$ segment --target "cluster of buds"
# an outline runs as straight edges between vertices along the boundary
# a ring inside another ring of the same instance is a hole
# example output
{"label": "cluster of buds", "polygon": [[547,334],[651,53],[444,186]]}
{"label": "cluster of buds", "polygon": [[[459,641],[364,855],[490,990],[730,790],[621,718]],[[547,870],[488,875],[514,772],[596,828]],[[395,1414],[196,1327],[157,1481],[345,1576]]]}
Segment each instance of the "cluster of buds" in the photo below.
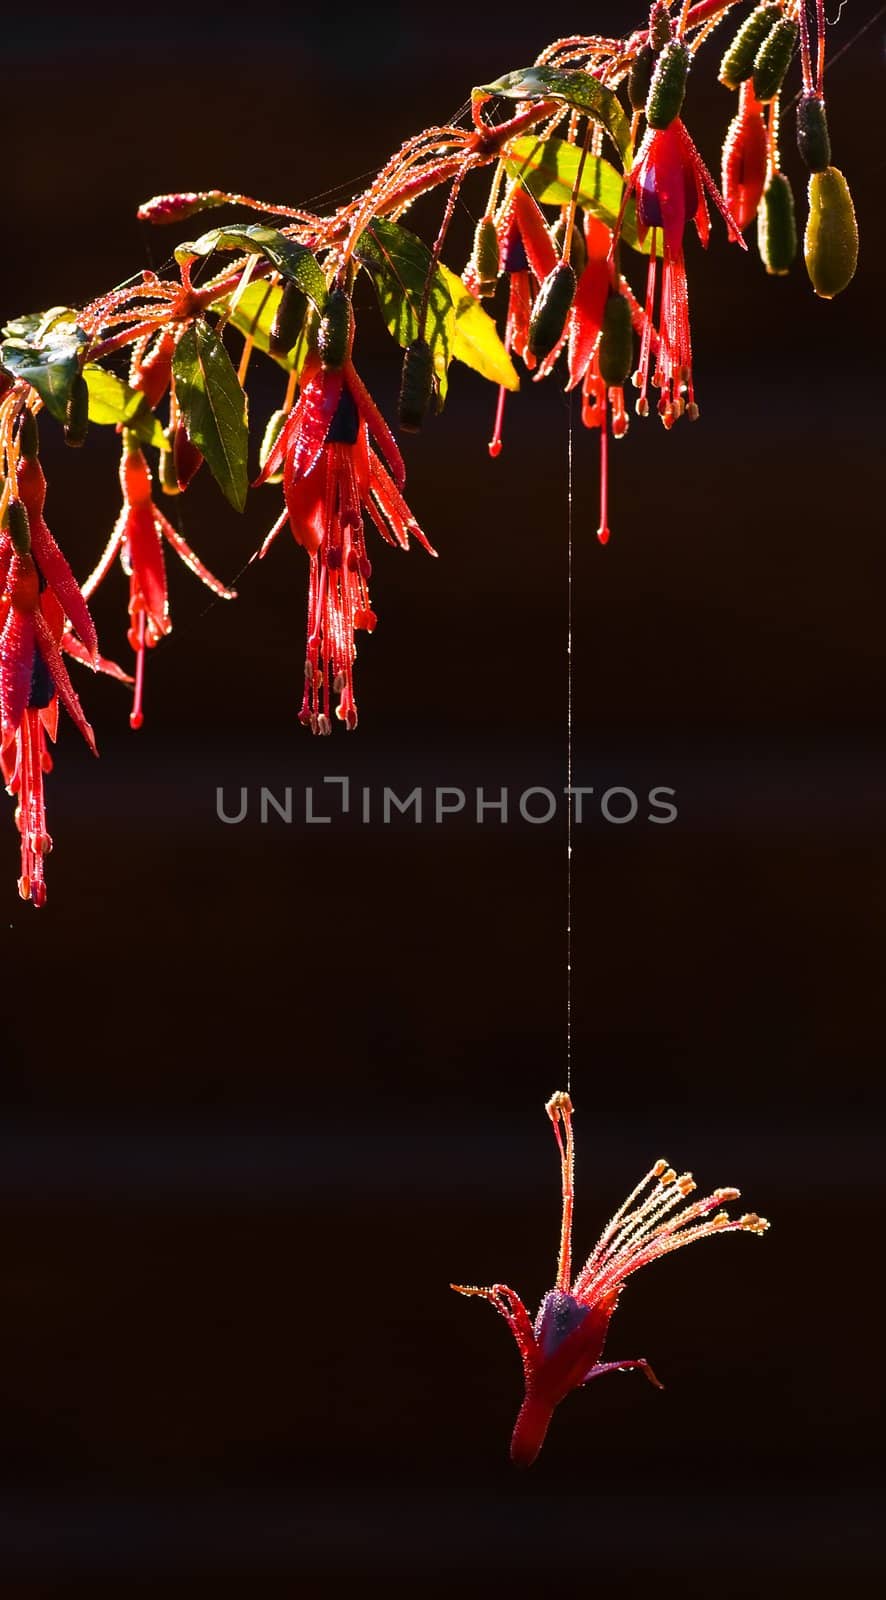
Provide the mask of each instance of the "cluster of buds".
{"label": "cluster of buds", "polygon": [[[247,380],[255,356],[275,362],[283,390],[265,429],[252,485],[282,486],[283,506],[257,554],[264,555],[285,526],[307,557],[307,638],[300,720],[318,734],[357,726],[356,642],[374,632],[370,523],[389,547],[430,546],[404,499],[404,464],[394,435],[355,370],[354,288],[366,274],[403,361],[396,425],[413,434],[445,403],[451,363],[468,364],[499,390],[490,453],[502,455],[505,396],[520,387],[520,367],[537,383],[562,373],[566,390],[579,390],[582,422],[600,439],[600,542],[609,541],[609,440],[626,436],[630,413],[658,416],[666,429],[698,414],[684,243],[690,225],[708,245],[711,206],[741,248],[755,218],[761,256],[769,274],[786,273],[798,248],[794,204],[779,152],[780,101],[793,57],[802,60],[796,142],[810,177],[804,260],[815,292],[828,299],[846,287],[856,267],[857,233],[849,187],[832,160],[823,91],[825,26],[822,0],[656,0],[643,27],[625,37],[575,36],[549,44],[534,64],[472,91],[470,114],[407,139],[358,196],[324,215],[219,189],[154,197],[138,213],[148,223],[168,227],[224,205],[262,218],[219,226],[176,248],[172,272],[147,272],[76,310],[56,307],[9,323],[0,350],[0,695],[3,774],[17,801],[22,840],[21,893],[39,905],[44,897],[42,861],[48,849],[42,785],[61,704],[90,743],[94,741],[60,652],[132,686],[131,726],[145,721],[145,655],[172,630],[164,552],[170,547],[218,599],[233,599],[234,589],[204,566],[182,534],[178,506],[197,473],[208,468],[232,506],[241,511],[250,485]],[[121,442],[121,513],[83,557],[80,586],[42,518],[45,486],[37,457],[37,418],[43,412],[80,449],[92,424],[116,426]],[[748,7],[720,63],[720,81],[739,97],[723,150],[721,193],[683,121],[687,87],[710,31],[743,4]],[[125,633],[134,655],[132,674],[101,656],[87,601],[112,574],[118,559],[127,580]],[[489,173],[469,264],[459,276],[443,259],[461,191]],[[429,247],[402,222],[416,197],[437,190],[444,196],[441,220]],[[243,340],[235,365],[228,348],[231,331]],[[177,497],[166,515],[159,495]]]}

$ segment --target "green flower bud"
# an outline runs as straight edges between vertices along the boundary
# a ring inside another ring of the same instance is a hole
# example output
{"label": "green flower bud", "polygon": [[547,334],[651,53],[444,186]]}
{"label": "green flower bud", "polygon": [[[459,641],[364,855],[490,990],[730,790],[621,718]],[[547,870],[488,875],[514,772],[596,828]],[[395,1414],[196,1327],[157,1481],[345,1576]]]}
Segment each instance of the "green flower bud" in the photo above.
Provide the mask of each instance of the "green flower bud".
{"label": "green flower bud", "polygon": [[303,322],[306,303],[305,296],[295,283],[287,282],[284,286],[269,334],[269,353],[276,357],[285,357],[296,343]]}
{"label": "green flower bud", "polygon": [[64,430],[65,441],[68,446],[78,448],[82,446],[87,436],[89,420],[88,412],[89,404],[89,393],[87,381],[81,373],[77,373],[72,383],[66,408]]}
{"label": "green flower bud", "polygon": [[757,99],[764,103],[774,100],[780,91],[799,37],[798,23],[785,18],[778,22],[762,43],[754,60],[753,77],[753,90]]}
{"label": "green flower bud", "polygon": [[530,322],[528,344],[530,353],[542,361],[555,347],[563,333],[576,290],[576,278],[572,267],[567,263],[561,261],[550,272],[541,286],[534,305]]}
{"label": "green flower bud", "polygon": [[329,293],[318,331],[317,346],[323,364],[328,370],[337,371],[343,366],[349,355],[353,332],[353,317],[350,297],[342,288],[334,287]]}
{"label": "green flower bud", "polygon": [[823,101],[817,94],[802,94],[797,111],[797,141],[800,157],[810,172],[822,172],[830,165],[831,150],[825,106]]}
{"label": "green flower bud", "polygon": [[858,255],[858,231],[852,199],[845,177],[836,167],[828,167],[824,172],[811,174],[808,185],[809,211],[804,243],[804,252],[807,271],[815,292],[821,297],[831,299],[845,289],[855,273]]}
{"label": "green flower bud", "polygon": [[21,500],[14,498],[8,502],[8,524],[11,540],[18,554],[23,555],[29,554],[31,549],[31,541],[28,515],[25,507]]}
{"label": "green flower bud", "polygon": [[780,172],[773,172],[765,188],[757,218],[757,233],[760,256],[769,275],[786,275],[795,259],[797,250],[797,233],[794,202],[791,186],[786,176]]}
{"label": "green flower bud", "polygon": [[472,264],[480,295],[484,296],[493,294],[497,284],[500,268],[500,254],[497,232],[491,217],[486,215],[478,223],[475,231],[472,258]]}
{"label": "green flower bud", "polygon": [[398,412],[399,427],[404,431],[415,432],[420,430],[429,406],[433,389],[433,360],[430,348],[425,339],[416,339],[404,351]]}
{"label": "green flower bud", "polygon": [[633,358],[633,331],[630,306],[626,298],[616,291],[611,291],[605,306],[598,355],[600,374],[607,387],[619,387],[624,384],[632,370]]}
{"label": "green flower bud", "polygon": [[781,7],[777,4],[765,3],[759,5],[745,20],[722,59],[719,71],[719,80],[729,88],[736,89],[751,76],[758,51],[772,28],[782,17]]}
{"label": "green flower bud", "polygon": [[664,130],[679,116],[685,96],[690,59],[688,51],[680,41],[671,40],[660,53],[653,73],[646,105],[647,126],[656,130]]}

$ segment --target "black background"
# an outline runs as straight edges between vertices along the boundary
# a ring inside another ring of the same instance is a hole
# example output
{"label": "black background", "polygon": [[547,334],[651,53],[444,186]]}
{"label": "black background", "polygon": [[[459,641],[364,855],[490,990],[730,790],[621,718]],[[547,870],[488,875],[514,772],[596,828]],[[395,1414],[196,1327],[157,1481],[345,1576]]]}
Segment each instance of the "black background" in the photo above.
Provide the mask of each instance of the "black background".
{"label": "black background", "polygon": [[[875,1518],[882,1447],[871,1423],[880,1377],[882,975],[886,892],[882,515],[879,503],[882,26],[835,63],[829,82],[834,159],[850,176],[863,236],[858,279],[837,303],[815,301],[803,272],[771,281],[715,229],[708,257],[688,246],[701,423],[672,433],[636,423],[613,453],[612,544],[596,545],[596,441],[575,428],[576,782],[677,788],[677,823],[608,825],[591,805],[576,842],[575,1099],[578,1111],[578,1252],[655,1156],[693,1166],[703,1186],[737,1182],[774,1230],[692,1251],[631,1284],[610,1335],[610,1356],[649,1356],[667,1390],[616,1375],[570,1398],[531,1474],[513,1474],[506,1453],[521,1383],[508,1332],[487,1307],[455,1299],[448,1281],[511,1281],[533,1305],[552,1279],[558,1214],[557,1167],[542,1102],[564,1079],[564,841],[562,824],[302,822],[304,787],[336,774],[371,788],[524,788],[565,783],[566,402],[551,384],[509,400],[503,458],[487,460],[494,391],[458,369],[445,415],[407,448],[409,499],[442,558],[375,550],[376,635],[359,650],[360,731],[315,742],[298,727],[305,561],[287,538],[242,577],[236,608],[213,604],[183,569],[170,571],[176,631],[149,662],[147,727],[130,735],[121,690],[77,676],[103,752],[95,764],[65,726],[50,790],[49,906],[39,916],[16,899],[16,837],[9,805],[2,837],[3,1119],[0,1140],[0,1558],[2,1593],[50,1593],[111,1578],[122,1595],[174,1581],[338,1592],[348,1580],[380,1580],[421,1593],[586,1583],[627,1595],[666,1585],[693,1594],[871,1593],[884,1575]],[[633,25],[633,8],[565,5],[533,20],[494,0],[473,16],[454,5],[210,14],[33,13],[6,35],[3,306],[7,314],[86,299],[172,248],[133,219],[137,202],[158,190],[221,186],[300,203],[376,167],[410,132],[454,113],[473,84],[531,60],[550,33]],[[114,440],[106,431],[76,458],[44,426],[49,522],[82,575],[102,548],[118,507]],[[174,513],[211,567],[233,577],[277,512],[279,490],[261,490],[240,520],[202,477]],[[686,115],[712,167],[733,101],[715,82],[716,42],[697,68]],[[357,363],[389,412],[397,370],[364,289]],[[115,571],[95,604],[104,649],[124,657],[124,581]],[[260,785],[294,788],[296,823],[258,822]],[[249,821],[227,828],[215,816],[216,785],[250,788]],[[281,401],[275,377],[256,373],[251,407],[257,421]],[[877,8],[850,2],[832,36],[833,53]],[[473,220],[463,209],[448,259],[459,267]]]}

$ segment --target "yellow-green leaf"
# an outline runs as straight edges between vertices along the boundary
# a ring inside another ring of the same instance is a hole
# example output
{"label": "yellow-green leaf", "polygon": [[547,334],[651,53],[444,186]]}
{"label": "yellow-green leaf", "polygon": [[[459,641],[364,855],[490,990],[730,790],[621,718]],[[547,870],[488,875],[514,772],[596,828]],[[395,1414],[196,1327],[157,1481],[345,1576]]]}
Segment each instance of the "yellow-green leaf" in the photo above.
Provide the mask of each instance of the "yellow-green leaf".
{"label": "yellow-green leaf", "polygon": [[83,370],[89,393],[89,419],[98,425],[124,425],[136,434],[140,442],[163,450],[169,447],[160,422],[149,409],[144,395],[133,389],[115,374],[95,364],[87,363]]}
{"label": "yellow-green leaf", "polygon": [[492,319],[475,298],[466,289],[456,274],[441,263],[439,271],[452,299],[455,316],[451,353],[453,358],[470,367],[491,382],[511,390],[518,390],[520,380]]}

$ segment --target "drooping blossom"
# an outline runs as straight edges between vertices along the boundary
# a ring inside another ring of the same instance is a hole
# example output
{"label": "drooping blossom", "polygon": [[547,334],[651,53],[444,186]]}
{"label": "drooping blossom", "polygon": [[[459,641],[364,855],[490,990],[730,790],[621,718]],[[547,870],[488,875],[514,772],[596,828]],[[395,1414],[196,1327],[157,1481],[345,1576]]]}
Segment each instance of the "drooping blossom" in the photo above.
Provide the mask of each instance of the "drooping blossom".
{"label": "drooping blossom", "polygon": [[516,1291],[501,1283],[485,1288],[451,1285],[458,1293],[486,1298],[505,1319],[515,1339],[522,1360],[525,1392],[511,1440],[511,1458],[516,1465],[530,1466],[542,1447],[554,1410],[569,1392],[611,1371],[640,1370],[656,1387],[663,1387],[645,1358],[602,1361],[609,1325],[627,1278],[644,1266],[698,1240],[730,1232],[764,1233],[770,1224],[754,1212],[733,1219],[723,1207],[740,1196],[736,1188],[721,1188],[699,1201],[688,1201],[696,1186],[690,1173],[677,1174],[664,1160],[657,1161],[609,1221],[582,1269],[572,1278],[572,1225],[574,1198],[574,1156],[571,1100],[561,1091],[545,1107],[553,1125],[561,1160],[562,1224],[556,1285],[544,1296],[534,1322]]}
{"label": "drooping blossom", "polygon": [[[558,256],[549,229],[537,203],[522,186],[517,185],[499,228],[502,271],[508,282],[508,301],[504,339],[505,350],[519,356],[530,371],[536,366],[536,359],[528,346],[533,304],[539,287],[557,265]],[[489,454],[495,458],[501,453],[504,406],[507,390],[500,386],[493,435],[489,445]]]}
{"label": "drooping blossom", "polygon": [[[0,769],[8,791],[18,799],[16,818],[21,837],[21,873],[18,892],[39,907],[45,903],[44,858],[52,847],[46,824],[43,778],[53,767],[46,740],[55,741],[60,700],[93,752],[97,753],[93,734],[70,680],[59,650],[65,638],[65,614],[76,598],[66,581],[67,565],[56,546],[48,561],[67,592],[64,605],[35,554],[36,546],[19,550],[7,530],[0,538]],[[74,603],[82,630],[88,634],[92,624],[81,595],[79,605]],[[80,645],[91,665],[101,660]]]}
{"label": "drooping blossom", "polygon": [[181,535],[157,507],[152,496],[152,476],[143,453],[132,433],[126,432],[124,438],[120,477],[124,503],[103,556],[83,587],[84,596],[90,597],[109,571],[118,553],[130,583],[128,640],[136,656],[135,687],[130,723],[134,729],[143,726],[144,665],[146,648],[155,646],[172,629],[163,546],[164,538],[188,568],[219,598],[234,599],[237,592],[227,587],[205,567]]}
{"label": "drooping blossom", "polygon": [[[681,119],[677,116],[665,129],[648,128],[625,186],[622,215],[631,196],[636,198],[638,235],[642,244],[651,229],[655,229],[648,267],[644,325],[638,375],[640,394],[636,407],[639,415],[648,415],[650,380],[660,391],[658,411],[668,429],[685,411],[693,420],[698,414],[693,382],[688,293],[683,243],[686,224],[693,221],[702,244],[708,244],[710,223],[705,191],[710,195],[725,221],[730,239],[746,248],[740,229],[730,213]],[[661,255],[661,290],[657,323],[654,315],[660,247]],[[658,337],[654,370],[652,332],[657,326]]]}
{"label": "drooping blossom", "polygon": [[282,468],[285,509],[260,548],[262,557],[287,521],[297,542],[306,549],[310,562],[305,688],[299,719],[316,733],[330,733],[333,695],[339,699],[334,714],[351,730],[358,724],[353,676],[356,631],[372,632],[377,621],[368,596],[371,564],[366,552],[364,512],[387,542],[407,549],[412,536],[433,556],[434,552],[402,497],[406,473],[396,442],[348,357],[337,371],[328,368],[312,355],[303,372],[301,393],[266,460],[259,482],[273,478]]}

